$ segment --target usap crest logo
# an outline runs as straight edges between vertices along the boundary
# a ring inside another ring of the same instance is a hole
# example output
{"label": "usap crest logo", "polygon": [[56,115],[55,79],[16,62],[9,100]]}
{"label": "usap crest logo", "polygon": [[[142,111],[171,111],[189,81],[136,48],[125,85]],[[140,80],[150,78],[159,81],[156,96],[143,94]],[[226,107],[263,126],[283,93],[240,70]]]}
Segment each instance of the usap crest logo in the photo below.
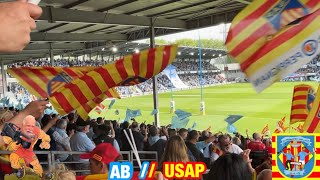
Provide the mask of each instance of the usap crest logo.
{"label": "usap crest logo", "polygon": [[314,172],[318,170],[318,165],[320,161],[317,161],[317,146],[320,142],[320,137],[313,134],[304,134],[277,134],[273,136],[273,145],[276,145],[276,147],[273,151],[273,165],[272,169],[273,173],[273,179],[308,179],[314,176]]}

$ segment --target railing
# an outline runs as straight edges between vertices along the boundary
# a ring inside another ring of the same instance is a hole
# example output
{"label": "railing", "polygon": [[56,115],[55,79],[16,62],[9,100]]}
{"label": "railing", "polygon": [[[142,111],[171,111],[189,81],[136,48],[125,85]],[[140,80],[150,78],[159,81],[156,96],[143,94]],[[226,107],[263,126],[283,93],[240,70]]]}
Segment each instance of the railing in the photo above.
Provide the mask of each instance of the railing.
{"label": "railing", "polygon": [[[158,156],[156,151],[138,151],[138,152],[141,162],[145,161],[152,162],[150,161],[154,161],[158,162]],[[130,151],[132,159],[132,161],[131,161],[133,165],[134,169],[139,169],[139,168],[136,157],[135,156],[133,151]]]}
{"label": "railing", "polygon": [[[46,157],[47,161],[43,162],[40,162],[41,165],[47,165],[49,170],[53,169],[56,165],[57,164],[63,163],[67,166],[71,165],[82,164],[86,162],[73,161],[70,161],[62,162],[55,160],[57,155],[65,154],[72,155],[79,155],[84,153],[86,152],[70,151],[35,151],[33,152],[37,155],[46,155]],[[140,167],[138,166],[137,165],[137,161],[134,155],[133,151],[120,151],[120,153],[123,157],[123,160],[120,160],[120,162],[129,162],[133,163],[134,167],[134,168],[138,169]],[[141,161],[158,161],[157,151],[138,151],[139,156],[141,157]],[[79,173],[88,173],[90,169],[87,169],[83,170],[73,170],[74,172]],[[11,151],[0,151],[0,155],[8,155],[12,153]]]}

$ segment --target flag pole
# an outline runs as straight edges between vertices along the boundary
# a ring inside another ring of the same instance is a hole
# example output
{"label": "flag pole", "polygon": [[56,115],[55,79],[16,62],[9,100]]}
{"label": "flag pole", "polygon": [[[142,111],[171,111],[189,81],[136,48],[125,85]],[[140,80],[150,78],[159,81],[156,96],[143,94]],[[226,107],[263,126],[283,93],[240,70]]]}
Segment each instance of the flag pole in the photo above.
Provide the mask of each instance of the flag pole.
{"label": "flag pole", "polygon": [[170,77],[169,75],[170,79],[171,85],[170,91],[171,89],[171,95],[170,108],[170,112],[172,115],[175,111],[175,101],[173,99],[173,90],[172,75],[172,65],[169,65],[170,70],[169,68]]}
{"label": "flag pole", "polygon": [[200,111],[201,115],[205,115],[205,103],[203,99],[203,80],[202,65],[202,55],[201,44],[200,31],[198,31],[199,41],[198,43],[199,47],[199,58],[200,74],[199,72],[200,76],[200,95],[201,99],[200,104]]}

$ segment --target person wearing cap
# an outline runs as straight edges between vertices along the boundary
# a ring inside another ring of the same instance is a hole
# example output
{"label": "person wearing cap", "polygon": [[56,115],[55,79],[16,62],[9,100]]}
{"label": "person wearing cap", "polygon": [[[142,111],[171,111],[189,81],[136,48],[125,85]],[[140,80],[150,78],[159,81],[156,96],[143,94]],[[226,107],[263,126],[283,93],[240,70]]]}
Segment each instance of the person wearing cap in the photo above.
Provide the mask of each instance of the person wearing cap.
{"label": "person wearing cap", "polygon": [[90,164],[89,169],[90,167],[91,174],[107,174],[109,171],[109,164],[112,162],[117,161],[121,159],[121,156],[115,148],[109,143],[102,143],[98,145],[91,151],[91,152],[80,155],[80,158],[83,159],[89,159]]}
{"label": "person wearing cap", "polygon": [[[90,126],[90,122],[89,121],[85,121],[80,117],[79,116],[76,122],[77,128],[76,127],[77,132],[70,138],[70,146],[72,151],[77,151],[88,152],[92,151],[95,147],[94,143],[90,140],[86,133],[90,132],[89,131]],[[73,155],[73,160],[81,162],[84,162],[81,164],[77,164],[75,168],[79,170],[87,169],[88,167],[88,161],[86,160],[80,159],[79,155]]]}

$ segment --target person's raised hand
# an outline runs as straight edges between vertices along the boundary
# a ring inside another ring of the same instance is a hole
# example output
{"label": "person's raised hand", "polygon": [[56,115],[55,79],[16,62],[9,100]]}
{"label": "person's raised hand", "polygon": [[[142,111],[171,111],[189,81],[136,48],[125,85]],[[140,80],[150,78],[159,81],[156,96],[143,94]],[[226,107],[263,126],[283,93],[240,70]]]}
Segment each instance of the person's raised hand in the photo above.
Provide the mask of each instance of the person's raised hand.
{"label": "person's raised hand", "polygon": [[28,3],[27,4],[27,0],[21,0],[14,2],[6,2],[0,3],[0,20],[1,18],[0,25],[0,52],[7,52],[9,53],[22,51],[25,46],[30,42],[30,34],[32,30],[36,28],[35,20],[39,18],[42,14],[42,10],[39,6]]}
{"label": "person's raised hand", "polygon": [[38,101],[33,101],[28,104],[22,112],[28,115],[31,115],[35,117],[36,118],[38,118],[42,116],[44,112],[45,108],[46,110],[46,106],[48,103],[48,101],[42,100]]}
{"label": "person's raised hand", "polygon": [[247,149],[242,152],[244,153],[241,153],[243,158],[245,162],[250,163],[252,162],[252,159],[250,159],[250,154],[251,150],[249,149]]}

